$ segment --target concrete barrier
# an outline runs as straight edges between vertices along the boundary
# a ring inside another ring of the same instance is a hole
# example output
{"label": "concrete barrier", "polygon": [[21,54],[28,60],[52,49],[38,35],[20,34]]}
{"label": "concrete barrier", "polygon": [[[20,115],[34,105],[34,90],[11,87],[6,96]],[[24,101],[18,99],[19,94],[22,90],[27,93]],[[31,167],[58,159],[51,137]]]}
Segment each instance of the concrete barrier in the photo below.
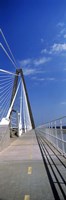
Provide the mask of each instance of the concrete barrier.
{"label": "concrete barrier", "polygon": [[10,133],[9,126],[7,125],[0,125],[0,151],[1,151],[5,148],[10,144]]}

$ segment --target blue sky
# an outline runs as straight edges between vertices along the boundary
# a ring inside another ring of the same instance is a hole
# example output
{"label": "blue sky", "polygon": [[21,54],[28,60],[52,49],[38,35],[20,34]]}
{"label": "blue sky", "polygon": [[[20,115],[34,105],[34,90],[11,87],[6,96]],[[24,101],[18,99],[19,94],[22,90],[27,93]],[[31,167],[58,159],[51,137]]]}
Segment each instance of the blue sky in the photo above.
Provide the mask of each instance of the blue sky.
{"label": "blue sky", "polygon": [[[8,42],[16,60],[18,67],[22,67],[24,73],[28,91],[30,101],[36,125],[42,124],[53,119],[66,115],[66,1],[64,0],[18,0],[14,1],[10,0],[0,0],[0,26]],[[6,69],[11,71],[15,71],[15,69],[8,59],[6,57],[4,53],[0,47],[0,68]],[[0,33],[0,42],[5,46],[4,42]]]}

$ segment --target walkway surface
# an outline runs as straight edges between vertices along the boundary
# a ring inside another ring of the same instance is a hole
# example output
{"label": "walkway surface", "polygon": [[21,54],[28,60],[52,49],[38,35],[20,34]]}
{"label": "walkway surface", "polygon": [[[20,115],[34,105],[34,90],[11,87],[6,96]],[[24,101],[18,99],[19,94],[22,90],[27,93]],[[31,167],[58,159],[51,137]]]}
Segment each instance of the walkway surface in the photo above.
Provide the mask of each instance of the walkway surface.
{"label": "walkway surface", "polygon": [[34,131],[30,132],[27,132],[29,133],[22,135],[22,137],[17,139],[12,143],[10,147],[9,147],[5,150],[1,152],[0,153],[0,200],[53,200],[55,199],[52,191],[48,177],[43,161],[42,157],[37,141]]}

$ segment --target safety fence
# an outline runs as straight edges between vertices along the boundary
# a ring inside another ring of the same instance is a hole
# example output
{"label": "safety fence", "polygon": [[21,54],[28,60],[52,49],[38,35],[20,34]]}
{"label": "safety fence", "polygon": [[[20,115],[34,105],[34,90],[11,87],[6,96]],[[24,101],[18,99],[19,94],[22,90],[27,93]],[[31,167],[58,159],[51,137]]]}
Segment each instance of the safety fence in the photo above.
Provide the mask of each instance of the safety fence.
{"label": "safety fence", "polygon": [[37,130],[37,131],[44,135],[45,138],[50,142],[59,150],[65,155],[66,155],[66,116],[65,116],[61,118],[58,118],[58,119],[48,122],[45,124],[35,129]]}

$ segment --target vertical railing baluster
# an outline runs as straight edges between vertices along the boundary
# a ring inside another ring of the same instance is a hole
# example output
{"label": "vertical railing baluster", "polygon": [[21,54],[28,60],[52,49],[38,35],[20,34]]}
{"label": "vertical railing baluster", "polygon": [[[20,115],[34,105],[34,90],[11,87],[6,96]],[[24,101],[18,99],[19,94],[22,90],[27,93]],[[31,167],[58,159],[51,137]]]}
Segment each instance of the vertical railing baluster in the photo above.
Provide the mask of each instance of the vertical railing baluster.
{"label": "vertical railing baluster", "polygon": [[[45,136],[47,140],[53,144],[60,152],[61,149],[61,151],[66,157],[66,145],[65,147],[66,143],[66,140],[64,139],[65,135],[64,134],[64,130],[62,124],[62,120],[65,120],[66,116],[62,117],[64,118],[59,118],[52,121],[48,122],[42,126],[40,126],[40,128],[43,132],[44,131]],[[66,132],[66,126],[65,128],[65,134]]]}
{"label": "vertical railing baluster", "polygon": [[52,125],[52,121],[51,123],[51,139],[53,142],[53,134]]}
{"label": "vertical railing baluster", "polygon": [[58,149],[58,142],[57,131],[56,124],[56,120],[55,122],[55,129],[56,139],[56,143]]}
{"label": "vertical railing baluster", "polygon": [[64,154],[65,152],[63,139],[63,135],[62,124],[62,120],[60,120],[60,128],[61,134],[62,146],[62,150]]}

